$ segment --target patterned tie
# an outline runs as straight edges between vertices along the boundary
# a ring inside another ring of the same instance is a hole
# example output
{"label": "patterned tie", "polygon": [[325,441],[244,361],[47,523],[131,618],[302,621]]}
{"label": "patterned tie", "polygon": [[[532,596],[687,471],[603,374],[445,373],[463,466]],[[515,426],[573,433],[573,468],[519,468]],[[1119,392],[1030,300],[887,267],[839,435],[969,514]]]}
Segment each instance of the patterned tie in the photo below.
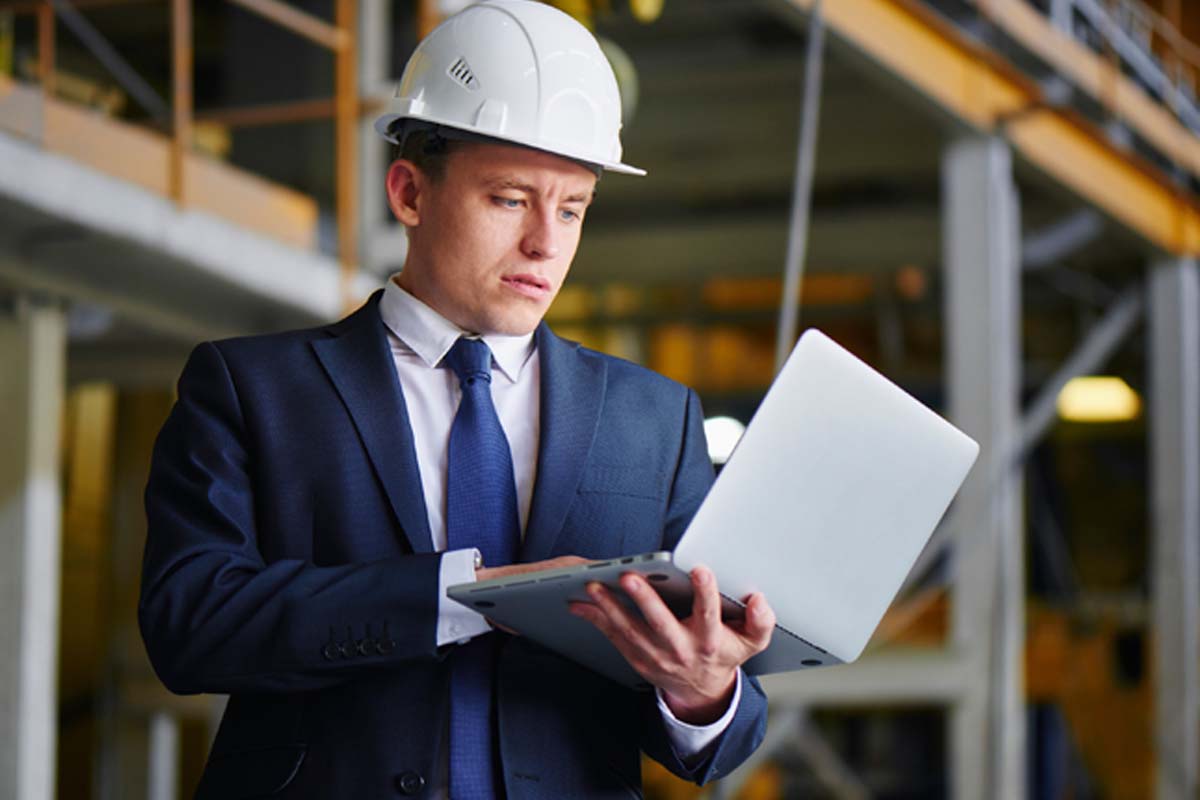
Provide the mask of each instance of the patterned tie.
{"label": "patterned tie", "polygon": [[[482,340],[459,338],[442,362],[452,368],[461,382],[462,399],[450,431],[447,485],[446,526],[449,549],[479,548],[488,567],[509,564],[516,559],[519,537],[519,520],[510,448],[493,403],[491,392],[491,351]],[[496,796],[495,723],[492,678],[497,642],[495,636],[488,633],[457,649],[452,658],[450,730],[450,796],[456,800],[471,798],[489,799]]]}

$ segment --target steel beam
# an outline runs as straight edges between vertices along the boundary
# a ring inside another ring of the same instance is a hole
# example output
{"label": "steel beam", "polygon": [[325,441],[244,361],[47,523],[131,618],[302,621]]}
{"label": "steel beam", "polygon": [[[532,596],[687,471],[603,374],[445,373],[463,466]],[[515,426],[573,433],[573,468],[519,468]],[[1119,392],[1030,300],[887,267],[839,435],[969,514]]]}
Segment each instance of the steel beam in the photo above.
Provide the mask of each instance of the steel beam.
{"label": "steel beam", "polygon": [[[1026,160],[1079,196],[1167,252],[1184,255],[1200,253],[1200,209],[1193,194],[1180,194],[1170,175],[1138,161],[1107,142],[1102,132],[1072,113],[1040,108],[1040,89],[1004,59],[938,16],[937,12],[916,0],[841,0],[824,8],[831,40],[847,43],[873,60],[889,74],[900,78],[969,126],[985,131],[1006,118],[1005,136]],[[1200,165],[1200,146],[1156,104],[1149,110],[1163,117],[1162,126],[1175,132],[1172,142],[1188,150],[1188,158]],[[1055,42],[1070,44],[1070,40],[1057,34],[1035,10],[1025,9],[1056,36]],[[1021,9],[1026,3],[993,1],[989,9]],[[788,0],[791,5],[807,11],[815,0]],[[1122,108],[1129,110],[1128,98],[1123,98]]]}
{"label": "steel beam", "polygon": [[5,442],[0,458],[0,544],[5,557],[0,560],[0,635],[7,644],[0,659],[0,797],[24,800],[49,800],[55,795],[57,715],[57,668],[59,620],[61,527],[60,434],[63,402],[66,342],[66,315],[59,309],[34,307],[19,301],[15,314],[0,318],[0,359],[4,377],[0,381],[0,442]]}
{"label": "steel beam", "polygon": [[1152,267],[1149,278],[1150,454],[1151,518],[1154,546],[1152,579],[1156,682],[1156,742],[1157,762],[1156,797],[1160,800],[1181,800],[1200,796],[1200,745],[1198,639],[1200,620],[1200,365],[1200,280],[1195,262],[1175,259]]}
{"label": "steel beam", "polygon": [[981,136],[962,139],[950,145],[943,157],[943,219],[945,287],[945,356],[950,418],[980,443],[982,456],[959,495],[952,517],[957,543],[953,594],[952,637],[968,675],[966,690],[953,711],[951,726],[952,796],[965,799],[989,797],[1018,800],[1025,794],[1023,686],[1021,666],[1023,635],[1023,530],[1019,476],[1005,466],[1016,448],[1019,429],[1020,342],[1020,236],[1018,202],[1009,147],[999,139]]}
{"label": "steel beam", "polygon": [[1054,265],[1097,239],[1104,232],[1104,220],[1094,208],[1085,208],[1070,214],[1064,218],[1026,235],[1022,250],[1022,260],[1025,271],[1036,270]]}

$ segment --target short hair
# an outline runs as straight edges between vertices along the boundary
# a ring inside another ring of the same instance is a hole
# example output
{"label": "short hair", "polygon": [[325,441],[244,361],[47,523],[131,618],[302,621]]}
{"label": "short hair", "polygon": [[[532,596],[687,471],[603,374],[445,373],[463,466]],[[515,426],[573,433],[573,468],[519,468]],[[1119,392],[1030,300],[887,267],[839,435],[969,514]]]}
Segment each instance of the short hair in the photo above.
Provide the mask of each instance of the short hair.
{"label": "short hair", "polygon": [[416,166],[434,182],[440,182],[445,176],[447,158],[459,143],[443,136],[434,128],[418,128],[400,133],[400,143],[392,145],[391,160],[403,159],[412,162]]}
{"label": "short hair", "polygon": [[[418,124],[405,128],[403,124],[395,133],[400,143],[392,145],[391,162],[402,159],[412,162],[436,184],[445,177],[447,158],[464,143],[474,142],[491,143],[510,146],[525,146],[518,143],[458,130]],[[562,156],[592,171],[598,180],[602,177],[602,169],[599,165]]]}

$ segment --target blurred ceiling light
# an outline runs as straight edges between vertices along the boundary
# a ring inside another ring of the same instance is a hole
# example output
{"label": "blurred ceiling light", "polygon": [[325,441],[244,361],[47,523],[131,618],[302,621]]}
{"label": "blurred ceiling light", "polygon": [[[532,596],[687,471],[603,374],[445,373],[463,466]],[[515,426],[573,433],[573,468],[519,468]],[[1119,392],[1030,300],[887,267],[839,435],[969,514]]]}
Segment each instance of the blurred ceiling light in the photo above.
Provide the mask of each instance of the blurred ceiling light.
{"label": "blurred ceiling light", "polygon": [[655,22],[661,15],[663,10],[664,0],[630,0],[629,5],[634,17],[643,24]]}
{"label": "blurred ceiling light", "polygon": [[737,419],[726,416],[720,416],[706,419],[704,423],[704,430],[707,440],[710,459],[714,464],[724,464],[741,438],[745,430],[745,425]]}
{"label": "blurred ceiling light", "polygon": [[1135,419],[1141,411],[1141,397],[1120,377],[1098,376],[1086,376],[1072,379],[1062,388],[1057,400],[1057,411],[1063,420],[1077,422],[1117,422]]}

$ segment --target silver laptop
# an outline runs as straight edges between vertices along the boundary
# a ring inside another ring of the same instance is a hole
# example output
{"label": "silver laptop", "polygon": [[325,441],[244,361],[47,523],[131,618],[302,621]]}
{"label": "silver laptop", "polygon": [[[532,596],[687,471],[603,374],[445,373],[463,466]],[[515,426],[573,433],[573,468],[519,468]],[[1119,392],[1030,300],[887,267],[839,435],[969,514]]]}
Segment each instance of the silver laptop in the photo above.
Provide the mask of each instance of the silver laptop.
{"label": "silver laptop", "polygon": [[585,586],[595,580],[611,587],[624,599],[616,579],[629,570],[644,573],[679,617],[692,609],[688,571],[702,563],[714,572],[723,596],[725,618],[741,616],[742,600],[755,591],[763,592],[779,620],[769,648],[745,664],[747,674],[762,674],[849,662],[857,659],[977,457],[978,444],[816,329],[809,329],[802,336],[673,553],[658,552],[450,587],[449,596],[500,624],[621,683],[634,687],[646,685],[596,628],[567,612],[568,600],[588,601]]}

